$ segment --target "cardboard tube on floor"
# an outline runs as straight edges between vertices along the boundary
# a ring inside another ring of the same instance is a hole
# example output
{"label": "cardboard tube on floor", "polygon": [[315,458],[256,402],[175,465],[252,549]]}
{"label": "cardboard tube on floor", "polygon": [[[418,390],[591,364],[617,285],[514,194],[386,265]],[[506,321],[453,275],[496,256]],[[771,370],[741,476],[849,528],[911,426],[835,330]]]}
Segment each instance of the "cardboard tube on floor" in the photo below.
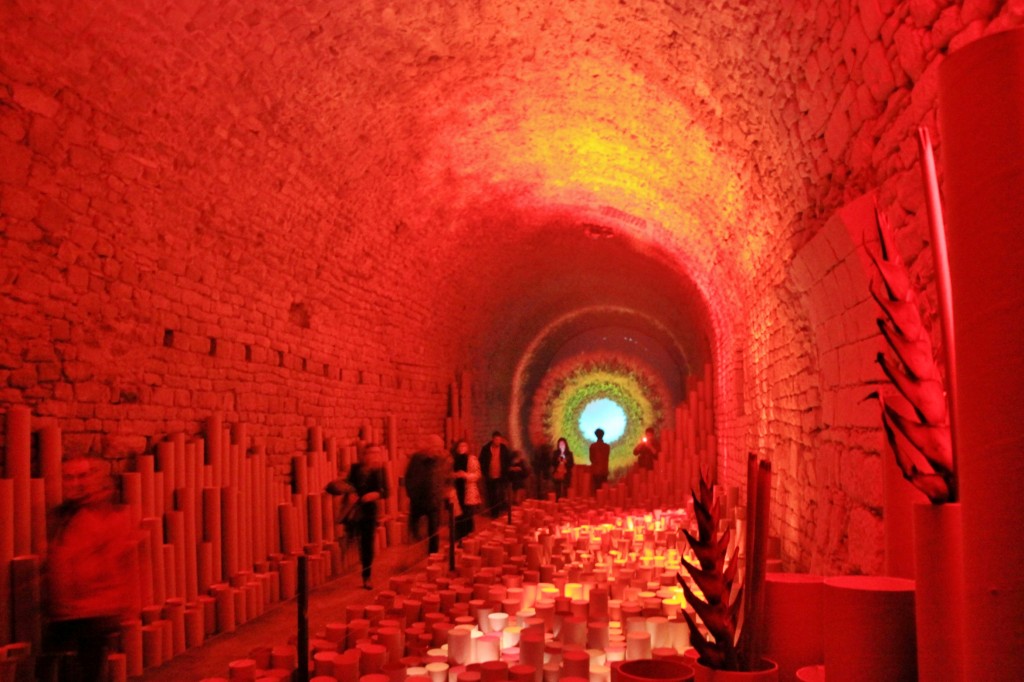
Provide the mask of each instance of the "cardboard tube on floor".
{"label": "cardboard tube on floor", "polygon": [[31,467],[31,410],[26,406],[14,405],[9,408],[6,417],[6,445],[5,472],[7,477],[13,480],[14,532],[14,555],[31,554],[31,494],[30,489]]}

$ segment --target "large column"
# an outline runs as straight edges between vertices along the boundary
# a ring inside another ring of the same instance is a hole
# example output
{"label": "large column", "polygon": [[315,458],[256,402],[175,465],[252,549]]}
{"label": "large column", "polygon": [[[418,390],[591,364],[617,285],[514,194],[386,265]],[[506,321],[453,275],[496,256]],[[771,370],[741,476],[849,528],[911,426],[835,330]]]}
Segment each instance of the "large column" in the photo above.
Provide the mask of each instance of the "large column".
{"label": "large column", "polygon": [[949,56],[940,68],[939,111],[950,266],[956,330],[956,362],[958,377],[956,440],[962,508],[965,587],[965,657],[968,679],[1001,680],[1019,679],[1024,648],[1024,544],[1019,541],[1019,524],[1024,515],[1024,301],[1024,288],[1020,284],[1024,255],[1021,218],[1024,207],[1024,31],[1016,30],[986,36]]}

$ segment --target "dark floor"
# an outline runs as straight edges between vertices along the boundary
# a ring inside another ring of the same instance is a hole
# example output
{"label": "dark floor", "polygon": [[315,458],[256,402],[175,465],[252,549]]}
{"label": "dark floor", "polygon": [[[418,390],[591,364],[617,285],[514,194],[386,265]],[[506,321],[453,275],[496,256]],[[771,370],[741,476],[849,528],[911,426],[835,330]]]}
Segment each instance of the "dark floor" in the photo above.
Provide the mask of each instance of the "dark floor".
{"label": "dark floor", "polygon": [[[208,639],[202,646],[191,649],[159,667],[148,670],[138,679],[147,682],[193,682],[211,677],[229,677],[228,665],[231,661],[248,657],[248,652],[258,647],[269,647],[286,644],[297,632],[297,602],[293,599],[272,606],[263,615],[238,627],[234,633],[220,634]],[[308,612],[311,637],[327,623],[344,619],[345,605],[372,602],[378,589],[386,589],[391,576],[418,572],[424,568],[427,555],[426,542],[391,547],[382,552],[374,562],[373,574],[375,591],[362,589],[358,566],[347,568],[343,575],[316,588],[310,593]],[[447,551],[447,537],[442,539],[441,551]]]}

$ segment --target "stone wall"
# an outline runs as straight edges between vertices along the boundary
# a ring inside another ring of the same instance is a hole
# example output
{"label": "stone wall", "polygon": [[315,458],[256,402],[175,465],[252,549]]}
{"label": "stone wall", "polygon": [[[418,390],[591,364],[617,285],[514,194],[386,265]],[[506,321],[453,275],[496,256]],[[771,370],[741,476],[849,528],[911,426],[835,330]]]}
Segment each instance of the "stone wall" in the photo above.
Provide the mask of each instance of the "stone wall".
{"label": "stone wall", "polygon": [[[100,450],[117,459],[143,450],[170,432],[195,433],[212,410],[222,411],[228,421],[250,423],[253,435],[266,441],[270,455],[283,458],[304,447],[307,426],[316,423],[342,439],[353,438],[363,422],[379,427],[385,415],[397,415],[402,448],[411,448],[422,434],[442,432],[450,373],[441,337],[430,349],[423,346],[433,318],[402,276],[418,267],[414,256],[374,262],[365,254],[380,247],[380,237],[359,230],[350,216],[336,215],[336,201],[318,179],[270,167],[261,175],[248,168],[242,155],[232,161],[245,171],[220,178],[219,164],[180,165],[182,158],[196,151],[188,139],[160,139],[151,131],[135,132],[81,100],[71,87],[43,90],[18,78],[18,74],[0,72],[0,207],[4,228],[0,241],[0,306],[5,338],[0,354],[0,403],[29,403],[39,418],[58,420],[70,451]],[[288,186],[279,192],[266,190],[279,176]],[[325,243],[325,234],[346,236]]]}

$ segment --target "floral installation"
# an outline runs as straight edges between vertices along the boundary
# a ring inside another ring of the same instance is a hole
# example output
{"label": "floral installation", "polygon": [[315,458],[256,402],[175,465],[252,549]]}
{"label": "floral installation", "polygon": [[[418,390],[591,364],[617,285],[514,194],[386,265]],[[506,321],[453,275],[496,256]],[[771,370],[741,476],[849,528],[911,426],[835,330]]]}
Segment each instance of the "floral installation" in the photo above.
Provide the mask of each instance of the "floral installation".
{"label": "floral installation", "polygon": [[612,472],[627,468],[633,464],[632,450],[647,426],[660,427],[664,419],[664,406],[670,403],[667,389],[654,370],[640,359],[619,354],[591,352],[561,362],[551,368],[534,394],[529,423],[531,441],[535,443],[552,443],[560,437],[566,438],[578,464],[588,464],[589,442],[579,430],[578,423],[583,410],[595,400],[606,398],[620,406],[626,414],[626,428],[621,437],[611,442],[610,468]]}

